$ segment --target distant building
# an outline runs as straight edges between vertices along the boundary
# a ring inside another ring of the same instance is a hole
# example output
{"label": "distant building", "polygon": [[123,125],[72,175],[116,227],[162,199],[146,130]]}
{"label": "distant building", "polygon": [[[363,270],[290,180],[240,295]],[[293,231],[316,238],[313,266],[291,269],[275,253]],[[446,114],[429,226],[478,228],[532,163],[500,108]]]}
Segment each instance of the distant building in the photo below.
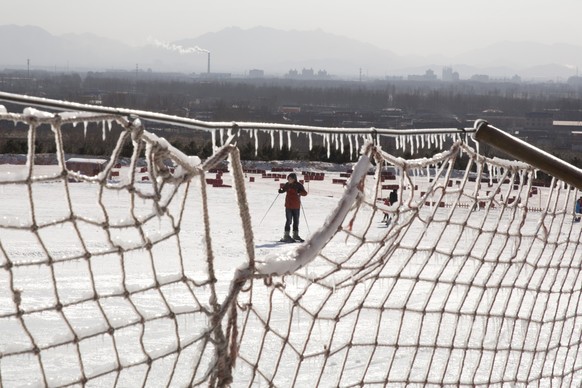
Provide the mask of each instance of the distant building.
{"label": "distant building", "polygon": [[544,130],[548,130],[552,128],[553,124],[553,114],[548,112],[528,112],[525,116],[525,128],[527,129]]}
{"label": "distant building", "polygon": [[199,78],[206,79],[229,79],[232,77],[231,73],[201,73],[199,76]]}
{"label": "distant building", "polygon": [[578,152],[582,151],[582,121],[553,121],[553,129],[554,139],[559,138],[566,139],[567,145],[573,151]]}
{"label": "distant building", "polygon": [[308,69],[304,68],[303,67],[301,74],[302,78],[314,78],[314,73],[315,75],[313,68]]}
{"label": "distant building", "polygon": [[427,69],[424,75],[408,75],[408,80],[415,81],[433,81],[437,80],[437,76],[436,75],[432,69]]}
{"label": "distant building", "polygon": [[252,78],[263,78],[264,76],[264,71],[259,69],[253,69],[249,71],[249,77]]}
{"label": "distant building", "polygon": [[303,68],[300,73],[294,69],[290,70],[285,76],[286,78],[297,79],[328,79],[330,76],[326,70],[318,70],[316,74],[313,68]]}
{"label": "distant building", "polygon": [[453,71],[452,67],[443,67],[442,72],[442,80],[446,82],[450,82],[459,81],[459,73]]}
{"label": "distant building", "polygon": [[582,151],[582,131],[572,131],[571,134],[571,147],[572,151],[578,152]]}
{"label": "distant building", "polygon": [[558,138],[557,134],[552,130],[554,129],[553,122],[553,114],[549,112],[535,111],[537,112],[529,112],[525,114],[525,118],[524,125],[518,137],[536,146],[550,147],[554,147],[558,146],[563,147],[559,143],[566,139],[562,138]]}
{"label": "distant building", "polygon": [[301,107],[299,106],[280,106],[278,110],[280,113],[289,114],[293,114],[300,113],[301,111]]}

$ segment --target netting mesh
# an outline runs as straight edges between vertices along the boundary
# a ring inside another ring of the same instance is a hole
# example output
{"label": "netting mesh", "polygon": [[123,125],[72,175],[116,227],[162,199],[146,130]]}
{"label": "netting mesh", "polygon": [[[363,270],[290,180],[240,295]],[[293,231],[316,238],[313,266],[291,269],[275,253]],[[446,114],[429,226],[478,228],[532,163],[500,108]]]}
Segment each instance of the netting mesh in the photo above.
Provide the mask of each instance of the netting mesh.
{"label": "netting mesh", "polygon": [[[371,384],[399,386],[409,384],[428,385],[481,386],[500,385],[565,386],[578,385],[582,379],[580,281],[581,258],[580,227],[573,219],[573,206],[578,192],[554,180],[547,189],[533,186],[536,171],[519,163],[484,159],[459,141],[450,150],[431,159],[405,161],[383,153],[375,153],[379,167],[392,166],[399,171],[400,204],[384,208],[377,204],[381,183],[379,168],[376,178],[362,195],[333,237],[313,259],[301,269],[277,279],[268,287],[255,283],[248,302],[245,326],[263,327],[264,331],[242,332],[240,357],[249,367],[244,379],[271,382],[278,386],[361,386]],[[375,227],[378,210],[389,213],[391,220],[385,230]],[[470,160],[465,170],[453,170],[454,163],[464,153]],[[255,308],[256,300],[270,300],[268,309]]]}
{"label": "netting mesh", "polygon": [[[554,179],[542,185],[532,168],[522,163],[482,157],[461,140],[431,158],[403,160],[367,143],[340,200],[322,228],[312,234],[307,242],[284,254],[255,258],[255,245],[242,168],[236,146],[226,145],[207,161],[187,157],[145,129],[139,120],[88,114],[51,114],[29,110],[22,114],[0,113],[0,119],[28,124],[28,144],[34,144],[37,127],[49,124],[55,137],[57,165],[36,166],[34,148],[30,146],[26,164],[1,170],[0,182],[3,216],[0,225],[0,386],[263,386],[404,386],[408,384],[432,386],[574,386],[582,382],[582,332],[580,223],[575,222],[574,203],[580,192]],[[62,128],[77,122],[104,122],[112,121],[124,128],[108,161],[92,160],[101,169],[93,177],[64,160]],[[213,202],[205,180],[206,172],[228,158],[234,190],[229,202]],[[236,233],[226,248],[215,239],[217,222],[212,217],[229,217]],[[399,202],[388,206],[382,201],[387,170],[391,172],[390,188],[397,188]],[[129,143],[134,153],[116,177],[122,148]],[[385,212],[388,222],[377,226]]]}

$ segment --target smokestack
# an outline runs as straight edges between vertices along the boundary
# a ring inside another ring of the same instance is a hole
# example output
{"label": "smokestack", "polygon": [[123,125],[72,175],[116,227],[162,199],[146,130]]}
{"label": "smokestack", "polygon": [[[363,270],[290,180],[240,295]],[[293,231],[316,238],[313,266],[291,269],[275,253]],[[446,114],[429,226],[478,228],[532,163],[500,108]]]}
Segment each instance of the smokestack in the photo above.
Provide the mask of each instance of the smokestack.
{"label": "smokestack", "polygon": [[206,53],[208,54],[207,72],[209,75],[210,73],[210,52]]}

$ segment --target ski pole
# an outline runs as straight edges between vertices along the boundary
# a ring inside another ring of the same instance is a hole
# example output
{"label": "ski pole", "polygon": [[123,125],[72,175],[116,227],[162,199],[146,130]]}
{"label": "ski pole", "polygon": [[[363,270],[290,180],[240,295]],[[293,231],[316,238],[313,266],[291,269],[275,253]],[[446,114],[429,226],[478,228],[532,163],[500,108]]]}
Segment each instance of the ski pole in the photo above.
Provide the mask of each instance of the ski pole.
{"label": "ski pole", "polygon": [[303,205],[302,203],[301,206],[302,213],[304,217],[305,222],[308,233],[310,234],[310,228],[309,228],[306,216]]}
{"label": "ski pole", "polygon": [[259,224],[259,226],[260,226],[270,210],[279,196],[280,194],[279,192],[278,194],[269,207],[265,213]]}

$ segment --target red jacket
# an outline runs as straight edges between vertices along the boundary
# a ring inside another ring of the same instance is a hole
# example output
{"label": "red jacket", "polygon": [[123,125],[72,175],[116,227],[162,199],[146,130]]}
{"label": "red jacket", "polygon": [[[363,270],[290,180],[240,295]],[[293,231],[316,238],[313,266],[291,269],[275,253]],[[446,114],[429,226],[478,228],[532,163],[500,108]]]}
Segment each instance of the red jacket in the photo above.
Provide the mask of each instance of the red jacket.
{"label": "red jacket", "polygon": [[301,209],[301,201],[300,196],[306,196],[307,192],[302,184],[298,182],[295,182],[291,184],[290,183],[286,183],[279,189],[279,193],[286,192],[285,207],[289,209]]}

